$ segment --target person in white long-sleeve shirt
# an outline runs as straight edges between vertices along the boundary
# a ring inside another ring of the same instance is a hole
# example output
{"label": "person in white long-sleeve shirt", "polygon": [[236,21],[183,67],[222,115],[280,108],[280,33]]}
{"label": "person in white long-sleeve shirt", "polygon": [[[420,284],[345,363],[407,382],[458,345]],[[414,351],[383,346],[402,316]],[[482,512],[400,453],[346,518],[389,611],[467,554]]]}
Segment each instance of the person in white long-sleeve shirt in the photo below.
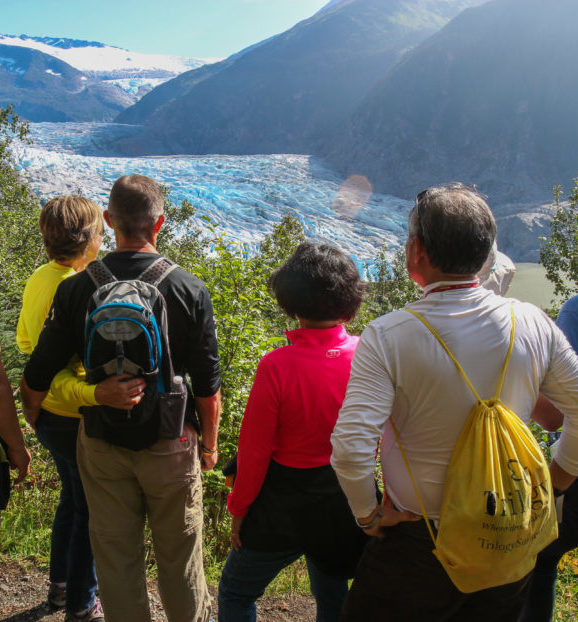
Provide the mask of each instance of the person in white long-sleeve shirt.
{"label": "person in white long-sleeve shirt", "polygon": [[[331,462],[359,524],[373,537],[362,558],[342,617],[345,622],[393,620],[432,621],[450,620],[471,622],[485,620],[514,622],[519,614],[527,586],[527,577],[516,583],[467,594],[458,591],[432,553],[432,545],[415,493],[388,419],[393,418],[429,517],[439,519],[446,472],[459,434],[475,402],[473,394],[436,338],[411,314],[401,309],[372,321],[363,333],[354,360],[346,397],[332,436],[333,453]],[[528,424],[540,391],[566,415],[561,445],[550,470],[556,491],[566,490],[578,474],[578,359],[563,334],[542,311],[530,304],[507,300],[479,286],[477,275],[496,237],[496,225],[488,205],[477,192],[460,184],[450,184],[421,192],[410,215],[406,255],[409,274],[424,290],[424,298],[410,306],[430,322],[455,356],[482,398],[494,396],[509,345],[512,303],[516,321],[514,346],[502,392],[502,401]],[[375,449],[381,439],[381,463],[390,507],[376,508],[374,487]]]}

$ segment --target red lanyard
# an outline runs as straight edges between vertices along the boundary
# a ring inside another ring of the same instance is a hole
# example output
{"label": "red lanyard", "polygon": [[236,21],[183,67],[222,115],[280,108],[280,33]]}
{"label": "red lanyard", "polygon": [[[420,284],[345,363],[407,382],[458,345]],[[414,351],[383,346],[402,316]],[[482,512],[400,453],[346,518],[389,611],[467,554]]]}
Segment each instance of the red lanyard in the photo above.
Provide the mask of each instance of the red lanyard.
{"label": "red lanyard", "polygon": [[424,296],[424,298],[433,293],[442,292],[453,290],[462,289],[476,288],[480,286],[479,282],[473,282],[471,283],[461,284],[447,285],[438,287],[431,290],[427,292]]}

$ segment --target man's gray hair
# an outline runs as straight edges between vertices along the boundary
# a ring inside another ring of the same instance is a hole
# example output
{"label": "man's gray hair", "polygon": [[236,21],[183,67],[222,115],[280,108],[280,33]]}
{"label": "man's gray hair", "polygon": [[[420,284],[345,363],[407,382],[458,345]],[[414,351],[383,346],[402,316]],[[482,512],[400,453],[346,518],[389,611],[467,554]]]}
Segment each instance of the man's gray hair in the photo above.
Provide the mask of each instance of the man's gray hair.
{"label": "man's gray hair", "polygon": [[109,212],[115,229],[118,229],[126,238],[139,238],[150,233],[164,211],[164,195],[158,183],[152,179],[142,175],[134,174],[124,176],[117,179],[111,190],[108,207]]}
{"label": "man's gray hair", "polygon": [[418,237],[424,245],[427,254],[432,266],[448,274],[475,274],[482,268],[496,237],[497,229],[493,215],[484,197],[474,188],[455,182],[446,185],[433,187],[423,191],[417,195],[416,203],[409,216],[409,238]]}

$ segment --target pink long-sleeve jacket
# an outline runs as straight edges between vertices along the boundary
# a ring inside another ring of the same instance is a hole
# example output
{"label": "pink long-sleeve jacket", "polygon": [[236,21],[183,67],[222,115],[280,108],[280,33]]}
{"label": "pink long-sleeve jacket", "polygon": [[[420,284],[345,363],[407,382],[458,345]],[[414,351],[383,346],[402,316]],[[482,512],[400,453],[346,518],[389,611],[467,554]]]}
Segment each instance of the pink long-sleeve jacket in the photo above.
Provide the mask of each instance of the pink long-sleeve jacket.
{"label": "pink long-sleeve jacket", "polygon": [[229,511],[237,517],[244,516],[260,491],[271,459],[282,465],[295,468],[312,468],[329,464],[332,450],[330,439],[346,391],[352,360],[359,338],[348,334],[342,325],[327,329],[299,329],[285,333],[292,344],[270,352],[260,361],[243,419],[239,440],[237,474],[233,490],[228,499]]}

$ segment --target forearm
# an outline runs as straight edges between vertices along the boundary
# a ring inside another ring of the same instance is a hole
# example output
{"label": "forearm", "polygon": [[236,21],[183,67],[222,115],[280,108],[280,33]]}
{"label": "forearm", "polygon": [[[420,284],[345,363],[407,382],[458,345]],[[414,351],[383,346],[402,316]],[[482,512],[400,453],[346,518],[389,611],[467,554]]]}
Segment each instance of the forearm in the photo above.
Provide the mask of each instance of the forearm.
{"label": "forearm", "polygon": [[376,505],[375,473],[376,463],[376,451],[387,419],[382,410],[368,407],[369,402],[363,403],[356,395],[355,385],[353,385],[340,412],[338,420],[331,437],[332,449],[331,463],[354,515],[359,518],[369,517]]}
{"label": "forearm", "polygon": [[22,431],[19,424],[10,384],[7,377],[0,359],[0,436],[6,444],[8,448],[7,452],[11,467],[19,471],[14,483],[19,483],[24,479],[29,471],[30,456],[25,446]]}
{"label": "forearm", "polygon": [[572,475],[562,468],[556,461],[556,459],[553,459],[550,468],[550,473],[553,487],[561,491],[564,491],[571,486],[576,479],[576,476]]}
{"label": "forearm", "polygon": [[214,449],[217,447],[221,405],[221,396],[220,389],[217,393],[209,397],[195,397],[195,404],[200,421],[202,444],[208,449]]}
{"label": "forearm", "polygon": [[[556,330],[554,336],[558,342],[555,349],[555,355],[552,360],[540,387],[541,394],[554,406],[549,408],[549,416],[544,419],[544,425],[553,428],[559,423],[559,416],[555,416],[554,407],[563,414],[563,423],[562,434],[556,449],[556,462],[563,470],[572,475],[578,475],[578,358],[560,331]],[[544,403],[540,397],[537,406]]]}
{"label": "forearm", "polygon": [[543,428],[548,431],[555,431],[561,427],[563,423],[564,417],[563,413],[558,409],[544,396],[540,394],[537,402],[531,415],[531,418]]}
{"label": "forearm", "polygon": [[40,411],[41,405],[48,392],[49,391],[35,391],[29,387],[24,377],[22,377],[20,387],[22,406],[25,417],[29,424],[34,428]]}
{"label": "forearm", "polygon": [[375,481],[376,449],[384,431],[387,420],[392,410],[395,397],[395,388],[387,367],[383,349],[380,345],[380,337],[374,325],[370,324],[363,333],[355,354],[345,399],[331,437],[333,449],[331,462],[355,516],[360,518],[367,517],[374,511],[376,503]]}
{"label": "forearm", "polygon": [[77,376],[74,370],[70,365],[57,374],[53,380],[50,389],[51,395],[58,400],[69,407],[71,412],[76,412],[81,406],[94,406],[98,404],[95,394],[96,385],[87,384],[84,379]]}
{"label": "forearm", "polygon": [[255,443],[255,436],[241,434],[237,456],[237,471],[232,492],[228,496],[227,503],[229,511],[233,516],[244,517],[260,492],[271,462],[272,444]]}
{"label": "forearm", "polygon": [[370,467],[366,468],[357,464],[355,465],[342,460],[334,442],[334,452],[331,461],[332,466],[335,471],[342,489],[347,498],[353,514],[358,518],[364,518],[370,516],[375,509],[377,503],[374,472],[375,468],[375,449],[372,455],[373,463]]}
{"label": "forearm", "polygon": [[3,369],[0,366],[0,436],[8,446],[10,448],[15,450],[24,449],[24,438],[19,424],[11,388],[7,377]]}

